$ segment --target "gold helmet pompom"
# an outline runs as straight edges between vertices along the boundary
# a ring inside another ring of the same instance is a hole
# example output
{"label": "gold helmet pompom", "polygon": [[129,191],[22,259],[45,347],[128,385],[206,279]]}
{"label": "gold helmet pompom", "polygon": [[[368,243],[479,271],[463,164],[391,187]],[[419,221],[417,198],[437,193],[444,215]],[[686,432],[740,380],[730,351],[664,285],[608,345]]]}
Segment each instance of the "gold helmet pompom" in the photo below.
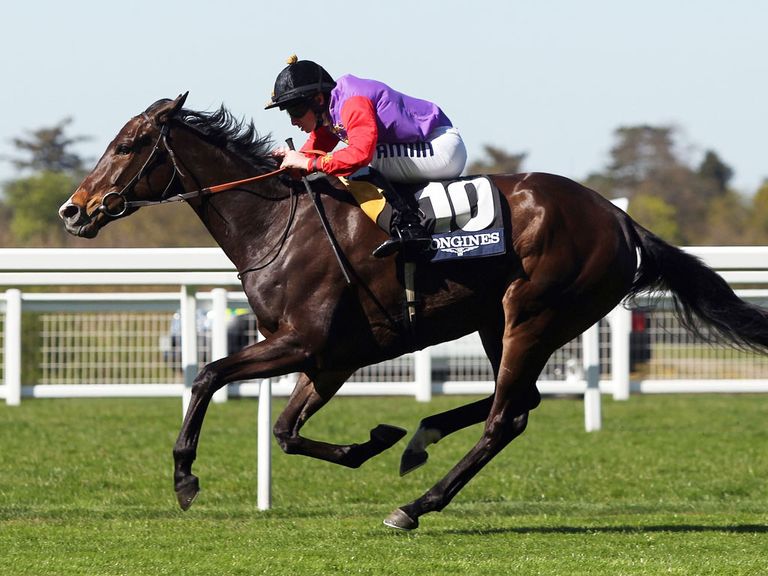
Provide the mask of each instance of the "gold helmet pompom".
{"label": "gold helmet pompom", "polygon": [[297,55],[293,54],[286,61],[288,65],[290,65],[295,64],[298,60],[298,59]]}

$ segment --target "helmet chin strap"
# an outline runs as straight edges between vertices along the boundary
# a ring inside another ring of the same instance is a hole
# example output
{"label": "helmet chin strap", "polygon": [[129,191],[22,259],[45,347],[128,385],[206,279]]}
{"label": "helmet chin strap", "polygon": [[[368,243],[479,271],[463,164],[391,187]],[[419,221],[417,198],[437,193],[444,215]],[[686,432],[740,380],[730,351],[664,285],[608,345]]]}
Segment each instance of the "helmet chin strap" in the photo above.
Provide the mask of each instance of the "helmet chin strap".
{"label": "helmet chin strap", "polygon": [[322,112],[315,112],[315,116],[316,120],[315,129],[316,130],[322,127],[325,123],[324,117],[324,113]]}
{"label": "helmet chin strap", "polygon": [[310,105],[310,109],[314,112],[316,120],[315,129],[318,129],[323,126],[326,122],[327,100],[325,96],[321,94],[323,100],[322,103],[317,102],[316,96],[312,98]]}

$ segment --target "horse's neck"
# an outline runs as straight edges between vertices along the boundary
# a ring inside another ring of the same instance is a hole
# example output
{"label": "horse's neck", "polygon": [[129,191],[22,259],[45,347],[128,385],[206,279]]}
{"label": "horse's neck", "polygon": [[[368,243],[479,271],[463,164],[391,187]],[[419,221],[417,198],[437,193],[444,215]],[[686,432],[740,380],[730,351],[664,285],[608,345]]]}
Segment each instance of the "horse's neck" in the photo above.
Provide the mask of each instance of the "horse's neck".
{"label": "horse's neck", "polygon": [[[275,178],[270,178],[229,191],[220,192],[204,198],[190,199],[189,203],[215,240],[240,271],[250,266],[253,262],[265,259],[265,255],[282,231],[276,229],[289,218],[289,191]],[[194,183],[185,183],[187,189],[213,186],[243,179],[257,175],[257,169],[240,159],[224,155],[210,144],[204,144],[196,154],[190,154],[185,160],[185,166],[190,175],[194,175]]]}
{"label": "horse's neck", "polygon": [[[289,201],[272,199],[277,192],[267,185],[261,185],[252,194],[234,190],[222,192],[205,200],[191,205],[214,239],[241,272],[269,260],[271,252],[276,251],[290,214]],[[279,196],[285,199],[286,195]]]}

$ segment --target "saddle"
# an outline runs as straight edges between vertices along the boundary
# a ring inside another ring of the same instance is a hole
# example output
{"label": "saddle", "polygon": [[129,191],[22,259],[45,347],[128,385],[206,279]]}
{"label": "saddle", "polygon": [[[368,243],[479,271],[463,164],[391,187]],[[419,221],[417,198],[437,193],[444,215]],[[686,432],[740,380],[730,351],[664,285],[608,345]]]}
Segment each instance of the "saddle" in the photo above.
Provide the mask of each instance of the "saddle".
{"label": "saddle", "polygon": [[[499,255],[506,252],[502,215],[500,207],[500,193],[488,176],[470,176],[448,181],[439,181],[416,184],[392,184],[403,194],[413,198],[413,202],[417,205],[421,223],[432,235],[432,253],[424,260],[436,262],[484,257]],[[392,208],[385,199],[380,189],[370,182],[339,178],[341,182],[352,195],[364,213],[384,231],[389,232],[393,213]]]}

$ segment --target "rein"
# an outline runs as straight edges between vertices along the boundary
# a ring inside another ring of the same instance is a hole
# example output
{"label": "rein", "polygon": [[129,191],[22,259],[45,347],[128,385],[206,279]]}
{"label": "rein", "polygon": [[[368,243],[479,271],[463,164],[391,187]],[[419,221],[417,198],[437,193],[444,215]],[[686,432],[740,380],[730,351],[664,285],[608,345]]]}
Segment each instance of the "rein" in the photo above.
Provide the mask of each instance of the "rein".
{"label": "rein", "polygon": [[[110,192],[104,196],[100,210],[106,213],[107,216],[116,218],[122,216],[130,207],[140,207],[158,205],[174,202],[185,201],[191,198],[200,197],[230,190],[242,185],[253,182],[274,177],[286,171],[285,167],[264,174],[236,181],[233,181],[188,192],[178,194],[158,200],[126,200],[122,192]],[[119,196],[119,210],[112,212],[107,207],[107,198],[110,196]]]}

